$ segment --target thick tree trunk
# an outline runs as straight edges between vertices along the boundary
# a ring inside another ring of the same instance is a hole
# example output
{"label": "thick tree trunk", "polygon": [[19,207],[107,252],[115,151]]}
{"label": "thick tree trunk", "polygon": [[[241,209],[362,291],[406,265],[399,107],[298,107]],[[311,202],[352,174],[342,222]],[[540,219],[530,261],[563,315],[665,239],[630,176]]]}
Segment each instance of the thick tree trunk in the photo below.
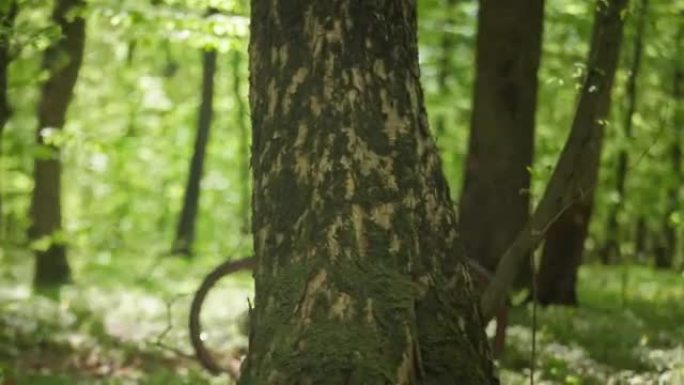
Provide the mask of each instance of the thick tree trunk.
{"label": "thick tree trunk", "polygon": [[[7,4],[0,6],[0,159],[2,158],[3,144],[3,134],[5,125],[9,119],[11,114],[11,108],[8,97],[9,85],[9,79],[8,68],[11,61],[10,42],[11,32],[18,9],[16,1],[11,1]],[[3,205],[2,194],[2,182],[0,179],[0,237],[2,236],[4,227]]]}
{"label": "thick tree trunk", "polygon": [[[530,197],[529,193],[530,179],[529,169],[533,156],[537,82],[537,75],[540,59],[543,24],[543,0],[481,0],[478,21],[477,51],[476,60],[477,68],[474,91],[474,102],[467,159],[460,205],[460,226],[463,236],[467,255],[493,271],[503,253],[528,221]],[[519,283],[526,286],[529,282],[530,263],[526,260],[519,265]]]}
{"label": "thick tree trunk", "polygon": [[417,55],[415,2],[405,0],[316,2],[253,0],[251,5],[250,100],[253,131],[253,230],[257,267],[255,271],[255,306],[251,312],[250,345],[240,384],[495,384],[488,348],[467,268],[463,262],[455,218],[436,147],[429,133],[420,85]]}
{"label": "thick tree trunk", "polygon": [[44,151],[34,162],[34,187],[31,203],[31,214],[32,224],[29,232],[32,239],[44,241],[36,251],[36,267],[34,283],[37,287],[57,286],[70,280],[70,273],[61,226],[61,175],[60,148],[49,142],[53,130],[62,130],[82,60],[85,41],[85,22],[83,18],[73,13],[85,5],[82,0],[57,0],[52,16],[53,22],[61,28],[62,36],[46,49],[43,60],[43,67],[49,75],[42,88],[38,109],[38,126],[36,138],[38,144]]}
{"label": "thick tree trunk", "polygon": [[589,54],[587,80],[583,86],[579,100],[579,104],[571,130],[577,130],[580,125],[586,125],[595,130],[596,138],[594,150],[585,155],[586,167],[583,171],[587,182],[587,187],[581,196],[570,204],[548,231],[552,236],[546,239],[539,272],[538,298],[546,304],[576,304],[575,286],[577,270],[580,264],[592,208],[594,192],[598,174],[603,135],[610,108],[612,86],[619,56],[624,20],[624,11],[628,0],[598,0]]}
{"label": "thick tree trunk", "polygon": [[[678,252],[678,226],[672,222],[671,216],[680,209],[680,194],[681,186],[684,181],[684,174],[682,168],[682,141],[684,137],[684,59],[675,58],[672,94],[674,102],[673,130],[669,153],[672,170],[671,183],[667,191],[665,215],[663,219],[664,244],[662,253],[656,253],[655,265],[659,268],[671,268]],[[678,33],[675,52],[681,53],[684,48],[684,23],[681,24]]]}
{"label": "thick tree trunk", "polygon": [[[616,170],[615,189],[618,199],[610,210],[606,224],[606,238],[600,252],[601,261],[605,264],[612,263],[620,258],[620,231],[618,218],[623,208],[625,200],[625,189],[629,156],[628,150],[623,145],[618,154]],[[636,12],[637,24],[634,39],[633,58],[626,85],[627,104],[623,126],[624,137],[629,141],[633,138],[632,129],[633,116],[636,110],[637,100],[637,81],[641,64],[644,31],[646,23],[646,15],[648,11],[648,0],[641,0],[641,8]]]}
{"label": "thick tree trunk", "polygon": [[208,142],[213,111],[214,77],[216,70],[217,51],[213,48],[204,50],[202,54],[202,70],[203,68],[201,91],[201,99],[199,107],[197,132],[184,196],[183,205],[172,250],[175,254],[192,255],[192,247],[195,235],[195,228],[200,196],[200,184],[203,172],[206,148]]}

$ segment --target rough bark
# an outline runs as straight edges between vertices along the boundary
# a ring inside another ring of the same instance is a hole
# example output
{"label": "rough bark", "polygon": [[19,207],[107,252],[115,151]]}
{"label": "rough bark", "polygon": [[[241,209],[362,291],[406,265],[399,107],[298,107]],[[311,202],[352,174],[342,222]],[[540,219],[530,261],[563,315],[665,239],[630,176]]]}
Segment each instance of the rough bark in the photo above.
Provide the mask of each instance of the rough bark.
{"label": "rough bark", "polygon": [[[594,192],[598,176],[603,136],[610,108],[612,85],[617,67],[624,23],[623,11],[626,7],[627,0],[614,0],[606,1],[600,0],[598,4],[589,55],[590,59],[587,67],[598,79],[583,89],[572,130],[576,129],[575,124],[589,125],[596,133],[596,139],[593,150],[584,156],[585,167],[582,171],[587,182],[586,188],[577,199],[569,203],[568,207],[550,227],[545,243],[539,269],[538,288],[538,301],[544,304],[576,304],[576,276],[581,260],[593,206]],[[595,94],[595,98],[588,98],[586,94]],[[582,102],[592,99],[592,103]]]}
{"label": "rough bark", "polygon": [[[479,9],[473,113],[472,112],[469,144],[465,167],[463,189],[460,202],[460,225],[467,255],[493,271],[502,255],[529,219],[530,185],[530,168],[534,149],[534,133],[537,86],[537,72],[540,60],[543,23],[543,0],[481,0]],[[527,285],[530,275],[530,263],[524,259],[518,267],[521,285]]]}
{"label": "rough bark", "polygon": [[[605,264],[617,261],[620,257],[620,231],[618,218],[624,206],[626,195],[625,187],[626,183],[629,159],[629,154],[624,144],[618,153],[616,169],[615,190],[619,199],[611,207],[606,224],[606,237],[600,253],[601,260]],[[627,100],[623,126],[623,133],[626,141],[633,139],[632,126],[633,118],[637,105],[637,81],[641,64],[644,31],[646,23],[648,8],[648,0],[642,0],[636,14],[636,29],[633,44],[633,54],[631,66],[629,72],[625,91]]]}
{"label": "rough bark", "polygon": [[[672,176],[672,181],[667,190],[666,207],[663,223],[664,243],[662,252],[656,252],[655,266],[659,268],[671,268],[678,252],[678,226],[672,222],[671,216],[680,209],[680,194],[681,186],[684,181],[684,173],[682,169],[682,141],[684,137],[684,59],[675,57],[672,95],[674,102],[673,132],[671,142],[669,146],[669,154]],[[676,44],[675,52],[681,53],[684,48],[684,22],[679,28]]]}
{"label": "rough bark", "polygon": [[[8,68],[11,61],[10,42],[11,32],[18,9],[16,1],[12,1],[0,7],[0,158],[2,157],[3,145],[3,136],[4,128],[11,115],[11,108],[8,95],[9,87],[9,79]],[[3,210],[1,190],[0,188],[0,230],[3,229]],[[2,181],[0,181],[0,186],[2,186]]]}
{"label": "rough bark", "polygon": [[198,122],[193,154],[191,159],[182,208],[172,249],[173,253],[191,256],[200,196],[200,184],[203,172],[206,148],[208,142],[213,111],[214,77],[216,70],[216,63],[217,53],[214,48],[202,50],[202,71],[201,98],[199,106]]}
{"label": "rough bark", "polygon": [[485,335],[455,227],[456,221],[437,150],[428,130],[420,84],[417,54],[415,2],[401,0],[316,2],[253,0],[251,7],[250,76],[250,101],[252,122],[253,212],[254,251],[258,261],[255,271],[255,305],[251,312],[250,345],[239,384],[495,384]]}
{"label": "rough bark", "polygon": [[[593,192],[596,181],[595,159],[599,158],[604,126],[610,103],[610,92],[618,59],[623,25],[623,12],[627,4],[627,0],[599,0],[597,4],[593,34],[586,75],[582,87],[577,108],[569,135],[543,195],[531,218],[506,251],[497,266],[495,277],[481,298],[481,306],[485,319],[490,319],[503,304],[517,273],[517,267],[529,252],[535,249],[543,239],[548,229],[572,204],[582,200]],[[549,257],[546,263],[554,263]],[[563,256],[552,256],[557,259]]]}
{"label": "rough bark", "polygon": [[38,105],[38,124],[36,140],[43,153],[34,160],[34,188],[31,201],[31,214],[32,224],[29,233],[32,239],[46,241],[47,247],[39,247],[36,251],[36,266],[34,284],[38,287],[57,286],[70,280],[70,273],[61,226],[62,219],[61,206],[61,175],[60,148],[46,141],[52,130],[62,131],[64,125],[67,111],[82,61],[85,38],[85,20],[75,13],[85,4],[80,0],[57,0],[52,15],[53,22],[61,28],[62,35],[46,49],[43,59],[43,68],[49,75],[43,86]]}

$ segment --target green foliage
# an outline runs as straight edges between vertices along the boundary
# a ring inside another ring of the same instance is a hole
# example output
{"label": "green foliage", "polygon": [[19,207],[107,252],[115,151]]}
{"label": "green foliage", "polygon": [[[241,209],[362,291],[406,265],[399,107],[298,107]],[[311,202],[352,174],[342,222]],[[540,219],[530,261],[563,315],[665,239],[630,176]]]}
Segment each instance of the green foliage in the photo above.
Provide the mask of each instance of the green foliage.
{"label": "green foliage", "polygon": [[[657,272],[651,269],[638,266],[604,267],[591,265],[580,269],[579,286],[580,308],[550,307],[537,309],[537,366],[536,375],[539,379],[564,384],[615,384],[644,383],[666,383],[677,384],[684,381],[684,336],[684,275],[668,272]],[[501,363],[508,384],[525,383],[521,374],[529,370],[531,351],[531,306],[514,309],[505,355]]]}
{"label": "green foliage", "polygon": [[[189,294],[211,266],[227,256],[250,255],[251,238],[243,233],[246,158],[241,146],[245,139],[237,122],[247,122],[247,48],[249,7],[245,0],[90,0],[81,12],[87,20],[86,54],[64,131],[50,132],[49,143],[61,148],[64,231],[53,235],[67,244],[77,286],[64,290],[55,302],[29,296],[31,250],[44,247],[47,238],[29,243],[26,237],[34,158],[54,154],[35,144],[37,97],[46,74],[41,70],[43,50],[62,35],[60,29],[48,22],[53,1],[18,0],[20,11],[12,31],[0,31],[11,36],[10,101],[14,112],[3,133],[0,164],[0,376],[31,384],[124,384],[124,379],[109,379],[85,363],[101,360],[117,370],[130,369],[132,381],[143,384],[207,384],[212,382],[193,365],[153,343],[167,325],[167,303],[172,303],[173,330],[167,334],[169,344],[189,352],[183,327]],[[633,266],[626,268],[584,268],[581,273],[581,309],[540,309],[539,378],[566,384],[604,384],[609,377],[622,384],[641,376],[647,382],[659,376],[682,377],[683,302],[682,276]],[[681,183],[669,162],[670,145],[683,140],[675,125],[684,121],[684,106],[672,98],[674,69],[684,64],[682,36],[684,1],[651,1],[632,137],[623,134],[627,72],[633,56],[634,10],[628,15],[620,72],[617,77],[590,237],[588,259],[603,240],[605,219],[612,204],[622,200],[620,247],[626,257],[642,264],[653,252],[635,256],[637,219],[646,219],[648,248],[661,241],[667,207],[666,190]],[[421,72],[428,112],[433,128],[442,120],[445,127],[437,139],[453,197],[460,193],[471,105],[477,1],[419,1]],[[573,116],[579,79],[583,76],[595,2],[578,0],[547,0],[538,102],[535,164],[531,166],[533,198],[538,199],[564,142]],[[166,258],[177,221],[194,138],[201,73],[201,50],[210,47],[219,51],[213,123],[203,178],[194,263]],[[213,347],[226,352],[231,345],[244,344],[244,338],[234,339],[237,326],[224,326],[245,309],[250,277],[246,275],[209,297],[205,325],[219,341]],[[530,319],[525,309],[515,311],[509,351],[502,363],[505,378],[515,383],[527,369],[530,344]],[[614,192],[617,153],[623,148],[630,154],[626,196]],[[677,209],[666,218],[682,236],[682,208]],[[26,366],[33,358],[47,361],[44,371]],[[442,47],[446,36],[451,44],[447,51]]]}
{"label": "green foliage", "polygon": [[[131,263],[114,266],[88,268],[76,286],[63,289],[59,298],[53,300],[30,294],[29,279],[31,264],[25,253],[17,252],[17,260],[12,261],[13,268],[0,276],[0,374],[21,384],[57,384],[120,385],[133,383],[146,385],[167,384],[210,384],[225,383],[225,378],[212,379],[184,354],[191,353],[186,326],[190,295],[201,277],[211,267],[202,259],[191,266],[184,260],[170,260],[162,266],[152,269],[148,260],[126,258]],[[220,283],[207,299],[203,316],[204,328],[210,338],[209,347],[219,352],[229,352],[245,344],[244,336],[239,335],[237,322],[247,305],[246,299],[251,291],[251,282],[246,276]],[[129,274],[137,270],[141,274]]]}

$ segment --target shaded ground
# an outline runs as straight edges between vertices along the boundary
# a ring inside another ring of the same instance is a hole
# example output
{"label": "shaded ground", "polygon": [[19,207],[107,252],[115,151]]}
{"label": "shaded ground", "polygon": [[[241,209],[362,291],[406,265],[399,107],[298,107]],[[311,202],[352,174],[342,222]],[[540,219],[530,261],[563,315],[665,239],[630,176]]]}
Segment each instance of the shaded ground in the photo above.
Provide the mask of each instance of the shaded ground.
{"label": "shaded ground", "polygon": [[[587,266],[580,270],[579,308],[550,307],[537,309],[537,371],[538,384],[661,384],[684,385],[684,275],[671,272],[658,272],[646,267],[617,267]],[[516,308],[512,316],[506,353],[502,363],[504,384],[526,383],[522,373],[529,373],[531,350],[531,320],[532,308]]]}
{"label": "shaded ground", "polygon": [[[83,384],[157,384],[161,385],[200,384],[227,384],[227,377],[213,378],[201,369],[192,356],[186,325],[191,295],[204,274],[215,261],[201,261],[194,263],[166,259],[157,266],[127,266],[123,269],[109,266],[89,266],[77,279],[80,284],[63,289],[57,301],[30,294],[29,265],[15,264],[12,269],[0,270],[0,385]],[[244,274],[222,283],[208,296],[202,320],[206,327],[208,344],[218,352],[229,354],[246,343],[237,330],[237,320],[247,307],[247,298],[252,290],[248,274]]]}
{"label": "shaded ground", "polygon": [[[107,384],[148,384],[152,385],[201,384],[224,384],[229,382],[226,377],[211,378],[199,367],[190,354],[186,325],[190,296],[202,277],[218,261],[214,259],[189,262],[169,259],[143,264],[132,262],[114,267],[107,262],[79,268],[78,285],[64,289],[58,301],[30,295],[30,265],[19,261],[31,260],[26,254],[12,258],[0,257],[3,268],[0,272],[0,385]],[[684,384],[684,275],[668,272],[657,272],[645,267],[606,267],[591,266],[582,268],[580,276],[580,308],[574,309],[551,307],[537,310],[536,384]],[[245,338],[238,333],[237,320],[247,307],[247,298],[252,290],[249,274],[242,274],[221,284],[208,298],[203,316],[208,344],[217,351],[227,355],[245,344]],[[513,311],[505,355],[500,364],[503,385],[528,383],[532,342],[531,311],[530,306],[517,308]]]}

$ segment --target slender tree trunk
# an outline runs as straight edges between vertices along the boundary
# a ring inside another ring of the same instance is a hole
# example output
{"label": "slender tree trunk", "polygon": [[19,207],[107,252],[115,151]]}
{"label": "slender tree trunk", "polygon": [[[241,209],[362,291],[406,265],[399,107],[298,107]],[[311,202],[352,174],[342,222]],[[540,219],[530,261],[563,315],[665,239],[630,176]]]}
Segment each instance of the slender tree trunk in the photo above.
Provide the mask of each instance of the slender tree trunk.
{"label": "slender tree trunk", "polygon": [[[680,209],[680,194],[681,186],[684,181],[684,174],[682,168],[682,141],[684,137],[684,60],[676,56],[674,66],[673,86],[672,93],[674,104],[673,134],[669,148],[669,153],[672,170],[671,184],[668,188],[665,215],[663,219],[664,244],[662,253],[656,253],[655,265],[659,268],[671,268],[678,252],[678,226],[672,222],[671,216]],[[684,45],[684,22],[679,28],[676,44],[678,44],[674,51],[681,55]]]}
{"label": "slender tree trunk", "polygon": [[31,214],[32,224],[29,232],[32,240],[40,240],[36,253],[36,267],[34,283],[39,288],[56,286],[70,281],[70,269],[67,261],[66,248],[62,233],[61,192],[61,172],[60,149],[49,140],[55,131],[61,131],[64,125],[67,111],[82,62],[85,39],[85,19],[73,14],[84,6],[83,0],[57,0],[52,15],[53,22],[61,28],[62,36],[46,49],[43,60],[43,67],[49,75],[42,88],[38,108],[38,126],[36,140],[43,153],[34,160],[34,187],[31,203]]}
{"label": "slender tree trunk", "polygon": [[242,75],[241,71],[242,55],[241,51],[234,51],[232,58],[233,90],[236,106],[236,122],[238,130],[239,139],[240,181],[240,205],[243,233],[248,234],[250,227],[250,212],[251,206],[250,202],[249,153],[249,130],[245,121],[248,116],[248,112],[242,95]]}
{"label": "slender tree trunk", "polygon": [[0,7],[0,156],[2,149],[2,138],[4,127],[8,120],[11,114],[11,107],[8,99],[9,79],[8,68],[11,61],[10,42],[11,32],[18,9],[16,1],[10,1],[9,3]]}
{"label": "slender tree trunk", "polygon": [[255,305],[251,312],[250,346],[239,384],[496,384],[480,317],[455,227],[456,221],[435,143],[430,136],[419,81],[415,2],[402,0],[317,2],[253,0],[251,6],[250,79],[251,91],[254,245],[257,262],[255,273]]}
{"label": "slender tree trunk", "polygon": [[[454,7],[457,0],[443,0],[443,4],[445,15],[444,24],[440,44],[440,54],[438,63],[437,74],[438,92],[441,98],[448,98],[449,88],[449,79],[452,77],[451,74],[454,70],[452,64],[451,58],[453,51],[454,42],[452,29],[451,27],[456,23],[453,16],[455,12]],[[440,112],[436,118],[435,123],[435,133],[436,139],[441,148],[441,142],[446,131],[446,119],[445,114]]]}
{"label": "slender tree trunk", "polygon": [[578,106],[571,130],[577,130],[579,125],[587,125],[596,132],[595,150],[585,155],[586,167],[583,171],[588,182],[587,187],[581,196],[569,205],[549,228],[543,252],[538,281],[538,301],[543,304],[576,304],[575,288],[577,271],[580,264],[593,203],[593,197],[598,174],[603,134],[610,108],[612,86],[619,56],[624,20],[623,12],[626,8],[628,0],[598,0],[589,54],[587,81],[582,89]]}
{"label": "slender tree trunk", "polygon": [[634,231],[635,247],[635,255],[636,259],[640,262],[646,260],[647,248],[647,242],[649,229],[648,229],[645,217],[641,214],[637,219]]}
{"label": "slender tree trunk", "polygon": [[187,181],[181,213],[173,246],[173,253],[191,256],[193,243],[195,235],[195,228],[200,195],[200,184],[202,176],[207,143],[208,142],[213,111],[214,77],[216,68],[217,53],[214,48],[203,50],[202,57],[202,70],[203,68],[201,91],[201,99],[199,107],[197,133]]}
{"label": "slender tree trunk", "polygon": [[[619,198],[612,207],[609,213],[606,225],[606,240],[600,252],[602,263],[607,264],[618,260],[620,256],[620,231],[618,218],[624,206],[625,198],[625,188],[627,177],[627,169],[629,161],[629,154],[624,144],[618,154],[616,170],[616,181],[615,190]],[[627,105],[623,127],[625,140],[630,141],[633,137],[632,128],[633,116],[636,110],[637,102],[637,81],[641,64],[643,45],[643,38],[648,9],[648,0],[641,0],[641,7],[636,11],[637,22],[634,39],[633,58],[626,86]]]}
{"label": "slender tree trunk", "polygon": [[[0,167],[1,165],[3,150],[3,136],[4,128],[11,115],[11,107],[9,101],[9,79],[8,68],[11,61],[10,42],[11,32],[18,9],[16,1],[11,1],[7,4],[0,6]],[[2,198],[3,184],[2,177],[0,177],[0,239],[4,233],[3,196]]]}
{"label": "slender tree trunk", "polygon": [[[463,236],[467,255],[493,271],[504,252],[529,219],[530,185],[529,168],[533,158],[537,81],[537,75],[540,59],[543,24],[543,0],[481,0],[478,21],[475,89],[468,153],[465,168],[463,189],[460,204],[460,226]],[[528,284],[530,264],[526,259],[519,266],[519,284]]]}

